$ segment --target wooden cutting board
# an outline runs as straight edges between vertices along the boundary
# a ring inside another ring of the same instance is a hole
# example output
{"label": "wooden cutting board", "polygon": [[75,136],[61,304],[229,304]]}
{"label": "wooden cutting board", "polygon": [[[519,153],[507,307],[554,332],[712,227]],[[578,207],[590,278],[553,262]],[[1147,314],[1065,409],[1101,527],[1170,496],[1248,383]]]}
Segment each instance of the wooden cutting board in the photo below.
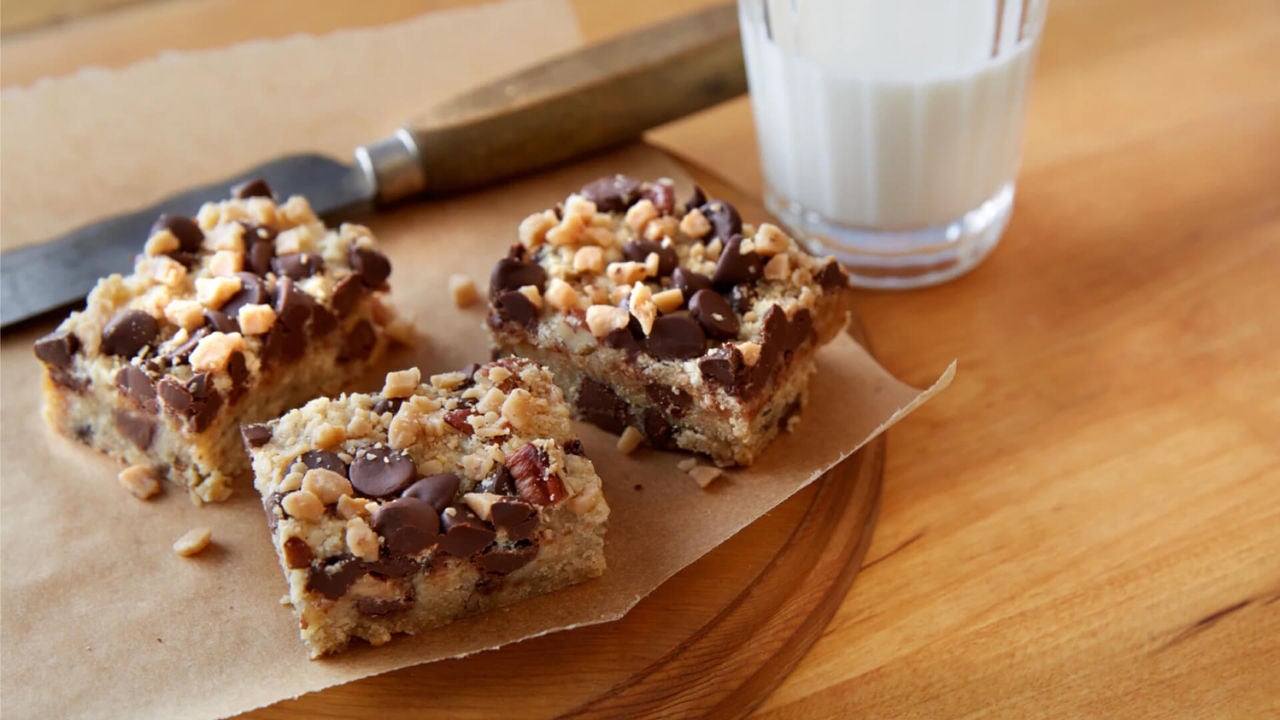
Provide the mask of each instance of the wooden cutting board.
{"label": "wooden cutting board", "polygon": [[[863,562],[875,522],[884,467],[885,441],[882,435],[837,467],[660,587],[620,621],[558,633],[466,658],[412,667],[321,691],[241,716],[245,718],[420,718],[426,714],[443,717],[572,718],[744,716],[781,681],[821,633],[848,591]],[[753,218],[767,215],[758,202],[702,169],[690,167],[689,172],[711,195],[727,199]],[[855,317],[849,331],[865,345],[866,337]]]}

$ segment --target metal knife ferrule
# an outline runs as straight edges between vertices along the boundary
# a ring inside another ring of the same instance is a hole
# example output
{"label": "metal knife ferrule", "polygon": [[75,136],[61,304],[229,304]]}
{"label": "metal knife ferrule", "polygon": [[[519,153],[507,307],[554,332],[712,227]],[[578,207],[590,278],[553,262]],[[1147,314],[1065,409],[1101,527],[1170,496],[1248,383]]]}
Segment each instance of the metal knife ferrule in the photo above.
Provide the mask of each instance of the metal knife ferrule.
{"label": "metal knife ferrule", "polygon": [[354,153],[357,164],[376,192],[375,200],[378,205],[385,205],[417,195],[425,190],[427,180],[422,157],[412,133],[408,129],[401,127],[390,136],[369,144],[357,147]]}

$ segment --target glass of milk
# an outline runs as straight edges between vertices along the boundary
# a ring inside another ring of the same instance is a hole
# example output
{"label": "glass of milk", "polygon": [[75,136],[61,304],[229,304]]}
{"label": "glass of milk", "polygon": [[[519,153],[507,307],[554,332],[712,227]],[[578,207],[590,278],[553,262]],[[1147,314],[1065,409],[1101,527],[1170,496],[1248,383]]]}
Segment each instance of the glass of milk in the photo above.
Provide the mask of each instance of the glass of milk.
{"label": "glass of milk", "polygon": [[766,186],[766,206],[817,253],[837,255],[860,286],[884,288],[918,287],[947,281],[975,267],[995,247],[1008,222],[1013,202],[1029,82],[1048,0],[739,0],[740,25]]}

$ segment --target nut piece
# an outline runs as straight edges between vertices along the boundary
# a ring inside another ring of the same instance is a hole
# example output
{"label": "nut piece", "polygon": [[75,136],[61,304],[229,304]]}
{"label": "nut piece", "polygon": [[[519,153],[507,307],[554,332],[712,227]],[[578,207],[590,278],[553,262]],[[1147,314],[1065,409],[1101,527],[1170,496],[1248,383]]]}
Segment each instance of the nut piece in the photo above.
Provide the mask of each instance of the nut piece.
{"label": "nut piece", "polygon": [[492,506],[496,503],[506,498],[506,496],[491,493],[465,493],[462,498],[463,502],[482,520],[486,522],[491,522],[492,518]]}
{"label": "nut piece", "polygon": [[119,482],[136,497],[143,500],[151,499],[162,490],[153,467],[145,465],[133,465],[122,470],[118,475]]}
{"label": "nut piece", "polygon": [[517,291],[525,296],[534,307],[540,310],[543,306],[543,299],[541,294],[536,285],[526,285],[520,287]]}
{"label": "nut piece", "polygon": [[554,246],[577,244],[587,225],[587,221],[579,215],[566,214],[563,220],[557,225],[546,233],[545,237],[547,242]]}
{"label": "nut piece", "polygon": [[288,515],[297,519],[305,521],[314,521],[319,519],[324,512],[324,505],[316,495],[306,490],[298,490],[285,495],[281,501],[281,506]]}
{"label": "nut piece", "polygon": [[680,221],[680,230],[685,234],[695,239],[704,237],[712,228],[711,224],[705,216],[697,209],[693,209],[686,214]]}
{"label": "nut piece", "polygon": [[302,480],[302,490],[310,493],[319,499],[322,504],[328,505],[337,503],[341,497],[352,494],[352,486],[348,479],[334,471],[322,468],[310,468],[305,474]]}
{"label": "nut piece", "polygon": [[188,331],[192,331],[204,324],[203,308],[200,303],[190,300],[173,300],[164,307],[164,317],[169,321]]}
{"label": "nut piece", "polygon": [[[771,256],[785,252],[789,246],[789,239],[779,227],[769,223],[762,223],[754,236],[754,250],[758,255]],[[745,254],[746,250],[741,250]]]}
{"label": "nut piece", "polygon": [[646,337],[650,334],[659,310],[653,300],[652,292],[645,283],[637,282],[632,289],[629,300],[630,312],[637,319]]}
{"label": "nut piece", "polygon": [[688,473],[697,483],[700,487],[705,488],[722,474],[720,469],[712,466],[698,465],[689,470]]}
{"label": "nut piece", "polygon": [[684,301],[683,292],[678,288],[673,288],[653,294],[652,298],[654,303],[661,312],[668,313],[676,311],[683,305]]}
{"label": "nut piece", "polygon": [[[650,275],[650,269],[646,264],[632,261],[610,262],[606,269],[606,276],[618,286],[629,286],[643,280]],[[657,253],[651,253],[655,258]]]}
{"label": "nut piece", "polygon": [[564,213],[566,218],[572,216],[580,217],[585,220],[590,220],[597,213],[597,207],[594,202],[578,194],[569,195],[564,206]]}
{"label": "nut piece", "polygon": [[195,282],[197,301],[206,308],[213,310],[220,308],[234,295],[241,290],[242,282],[239,277],[224,277],[197,278]]}
{"label": "nut piece", "polygon": [[348,520],[345,536],[346,543],[353,555],[370,562],[377,560],[379,553],[379,540],[377,534],[371,529],[363,518],[356,517]]}
{"label": "nut piece", "polygon": [[473,305],[479,300],[479,294],[475,283],[470,277],[460,274],[454,274],[449,276],[448,285],[456,308],[465,308]]}
{"label": "nut piece", "polygon": [[150,237],[147,241],[144,247],[144,253],[148,256],[156,256],[165,255],[179,249],[180,243],[176,236],[170,231],[166,229],[162,229]]}
{"label": "nut piece", "polygon": [[625,222],[635,231],[640,232],[650,220],[657,218],[659,214],[651,200],[643,199],[634,204],[626,211],[625,218]]}
{"label": "nut piece", "polygon": [[547,303],[559,310],[566,311],[576,307],[579,299],[578,293],[566,282],[558,278],[553,278],[549,282],[545,296]]}
{"label": "nut piece", "polygon": [[501,407],[501,415],[510,425],[518,430],[522,430],[531,426],[535,418],[535,399],[526,389],[517,387],[508,394]]}
{"label": "nut piece", "polygon": [[363,516],[366,512],[366,507],[369,502],[366,498],[354,498],[349,495],[344,495],[339,498],[336,506],[338,513],[345,519],[350,519]]}
{"label": "nut piece", "polygon": [[533,213],[521,221],[518,231],[519,241],[527,248],[532,249],[546,241],[546,232],[557,225],[558,220],[554,212],[549,209],[539,213]]}
{"label": "nut piece", "polygon": [[586,319],[588,327],[595,337],[601,338],[616,330],[624,329],[629,325],[630,315],[627,311],[617,307],[608,305],[591,305],[586,312]]}
{"label": "nut piece", "polygon": [[665,238],[671,238],[675,236],[678,229],[679,223],[674,217],[668,216],[664,216],[655,219],[649,222],[644,229],[644,236],[647,240],[654,241],[660,241]]}
{"label": "nut piece", "polygon": [[677,464],[677,468],[686,473],[697,466],[697,459],[692,457],[681,460]]}
{"label": "nut piece", "polygon": [[213,332],[201,340],[191,354],[189,360],[192,369],[198,372],[217,372],[225,369],[232,354],[236,352],[242,352],[246,350],[246,346],[243,336],[239,333],[229,333]]}
{"label": "nut piece", "polygon": [[749,366],[753,366],[758,362],[761,352],[761,346],[757,343],[748,341],[748,342],[739,343],[737,347],[742,354],[745,365]]}
{"label": "nut piece", "polygon": [[573,268],[575,272],[582,273],[584,272],[598,274],[604,271],[604,253],[602,247],[592,246],[584,246],[576,250],[573,259]]}
{"label": "nut piece", "polygon": [[237,315],[237,320],[242,332],[247,335],[262,335],[267,333],[274,324],[277,318],[276,312],[270,305],[262,304],[247,304],[240,308]]}
{"label": "nut piece", "polygon": [[416,416],[402,412],[398,412],[394,416],[388,428],[388,445],[397,450],[405,450],[417,443],[419,439],[421,426]]}
{"label": "nut piece", "polygon": [[210,258],[208,267],[210,272],[217,276],[231,276],[243,269],[243,254],[228,250],[219,250]]}
{"label": "nut piece", "polygon": [[[764,265],[763,273],[766,280],[784,281],[790,276],[790,256],[784,253],[773,255],[773,257]],[[757,245],[757,253],[759,248]]]}
{"label": "nut piece", "polygon": [[184,557],[192,557],[207,548],[211,540],[211,529],[207,527],[198,527],[190,530],[175,541],[172,546],[175,553]]}
{"label": "nut piece", "polygon": [[643,442],[645,438],[641,432],[630,426],[627,426],[619,438],[616,444],[617,449],[625,454],[630,454],[636,450]]}
{"label": "nut piece", "polygon": [[415,366],[404,370],[388,373],[381,392],[383,396],[390,399],[403,398],[411,396],[421,383],[421,370]]}

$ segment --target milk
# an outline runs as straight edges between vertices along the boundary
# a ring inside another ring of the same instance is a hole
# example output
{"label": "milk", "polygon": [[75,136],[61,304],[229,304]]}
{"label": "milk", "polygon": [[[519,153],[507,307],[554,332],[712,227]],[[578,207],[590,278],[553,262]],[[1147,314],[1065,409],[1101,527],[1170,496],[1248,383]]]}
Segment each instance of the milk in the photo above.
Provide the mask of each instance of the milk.
{"label": "milk", "polygon": [[1027,89],[1038,33],[1024,26],[1023,3],[1014,0],[745,0],[740,5],[741,30],[765,177],[772,195],[789,204],[794,215],[817,214],[823,223],[881,230],[903,230],[954,223],[1003,192],[1010,203],[1018,162]]}

